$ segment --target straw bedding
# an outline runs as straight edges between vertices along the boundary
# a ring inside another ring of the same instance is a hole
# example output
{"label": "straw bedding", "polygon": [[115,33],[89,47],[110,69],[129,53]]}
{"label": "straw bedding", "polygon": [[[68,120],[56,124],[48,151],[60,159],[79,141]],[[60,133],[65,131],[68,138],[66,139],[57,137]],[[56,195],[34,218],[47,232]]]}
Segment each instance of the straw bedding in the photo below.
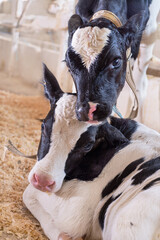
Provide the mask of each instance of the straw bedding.
{"label": "straw bedding", "polygon": [[22,195],[28,183],[27,177],[29,172],[34,164],[36,160],[23,158],[12,154],[5,147],[9,138],[18,149],[28,155],[33,155],[37,153],[37,149],[40,137],[40,126],[41,124],[39,120],[45,117],[49,108],[48,102],[42,97],[30,97],[17,95],[2,91],[0,91],[0,239],[7,240],[11,239],[14,240],[20,239],[25,240],[46,240],[47,238],[43,233],[39,224],[25,207],[22,201]]}

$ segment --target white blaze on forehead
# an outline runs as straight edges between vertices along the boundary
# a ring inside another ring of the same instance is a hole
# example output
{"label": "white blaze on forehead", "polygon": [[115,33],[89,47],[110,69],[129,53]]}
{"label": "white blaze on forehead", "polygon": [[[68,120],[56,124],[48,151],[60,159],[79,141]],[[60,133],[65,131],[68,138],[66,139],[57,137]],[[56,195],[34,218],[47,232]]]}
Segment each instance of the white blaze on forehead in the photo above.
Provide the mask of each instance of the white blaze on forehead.
{"label": "white blaze on forehead", "polygon": [[107,43],[108,41],[111,30],[107,28],[91,27],[84,27],[86,28],[81,28],[77,29],[73,36],[72,40],[72,44],[71,44],[75,52],[80,55],[81,58],[83,62],[87,69],[89,69],[90,65],[94,62],[96,58],[102,51],[102,50]]}

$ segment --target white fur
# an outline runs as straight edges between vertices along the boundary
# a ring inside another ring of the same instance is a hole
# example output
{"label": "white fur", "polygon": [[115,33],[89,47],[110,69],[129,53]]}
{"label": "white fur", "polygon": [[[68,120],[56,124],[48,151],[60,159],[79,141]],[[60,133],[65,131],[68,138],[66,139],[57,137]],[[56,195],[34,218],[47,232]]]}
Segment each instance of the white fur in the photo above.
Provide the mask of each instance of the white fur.
{"label": "white fur", "polygon": [[[73,148],[81,133],[87,129],[88,124],[76,120],[74,109],[70,104],[75,102],[75,97],[65,95],[58,101],[55,113],[55,122],[53,126],[52,141],[49,153],[41,161],[37,163],[30,173],[30,177],[36,171],[44,172],[52,176],[56,182],[57,186],[53,193],[49,194],[40,191],[36,189],[30,184],[26,189],[23,196],[24,203],[31,212],[38,220],[49,239],[53,240],[57,240],[58,236],[61,232],[65,232],[74,239],[86,235],[85,239],[100,240],[130,240],[134,239],[139,240],[156,240],[152,237],[156,235],[160,220],[160,206],[159,202],[160,194],[160,188],[158,184],[151,188],[145,191],[141,191],[144,186],[151,180],[160,175],[160,170],[145,180],[141,185],[131,185],[132,179],[137,170],[131,173],[119,187],[111,194],[101,200],[101,193],[105,186],[130,163],[140,158],[144,157],[145,161],[157,157],[160,153],[160,134],[140,124],[132,138],[132,142],[112,157],[111,161],[106,165],[100,175],[92,181],[83,181],[73,180],[66,182],[62,185],[64,177],[64,167],[67,156],[71,149]],[[120,193],[123,194],[110,205],[105,217],[105,223],[103,233],[101,230],[98,220],[99,213],[104,204],[111,195],[116,196]],[[129,225],[132,221],[134,226]],[[144,141],[145,137],[148,141]],[[148,228],[145,230],[145,225]],[[71,111],[68,109],[71,107]]]}
{"label": "white fur", "polygon": [[49,180],[55,181],[55,186],[53,190],[54,192],[58,191],[61,187],[65,176],[64,170],[65,164],[66,159],[67,161],[68,154],[74,147],[77,141],[82,133],[87,130],[90,125],[89,123],[83,123],[76,120],[75,106],[76,100],[75,96],[64,94],[58,101],[56,104],[55,113],[55,121],[53,125],[51,139],[51,143],[49,151],[43,159],[35,164],[29,175],[29,183],[31,181],[33,174],[42,175],[48,177]]}
{"label": "white fur", "polygon": [[[103,233],[104,239],[110,240],[111,239],[118,240],[122,240],[126,239],[131,240],[153,240],[155,235],[157,231],[160,226],[160,209],[159,205],[160,191],[160,185],[157,185],[149,189],[138,193],[134,196],[129,199],[125,199],[124,196],[120,197],[124,200],[117,203],[116,200],[115,204],[110,212],[109,221],[105,222],[106,229]],[[107,238],[104,237],[107,236]]]}
{"label": "white fur", "polygon": [[74,50],[81,58],[83,63],[89,71],[89,69],[92,63],[94,63],[94,62],[97,57],[102,51],[105,45],[107,44],[111,30],[107,28],[103,28],[101,29],[95,26],[96,27],[92,27],[78,28],[74,34],[72,39],[72,43],[71,44]]}

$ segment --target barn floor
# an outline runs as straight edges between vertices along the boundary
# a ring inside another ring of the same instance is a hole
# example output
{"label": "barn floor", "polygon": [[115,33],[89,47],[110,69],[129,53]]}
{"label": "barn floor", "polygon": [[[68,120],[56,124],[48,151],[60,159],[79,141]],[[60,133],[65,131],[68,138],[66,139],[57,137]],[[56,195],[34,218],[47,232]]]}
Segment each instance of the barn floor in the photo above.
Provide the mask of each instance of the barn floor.
{"label": "barn floor", "polygon": [[37,119],[42,119],[48,111],[48,102],[42,97],[36,97],[34,96],[30,97],[12,94],[4,91],[0,91],[0,163],[0,240],[10,240],[8,239],[17,240],[43,240],[47,239],[44,235],[38,223],[27,210],[22,201],[22,194],[28,183],[27,177],[30,170],[34,164],[36,160],[23,158],[12,154],[5,147],[9,139],[11,140],[16,147],[26,154],[31,155],[36,154],[40,136],[40,121]]}

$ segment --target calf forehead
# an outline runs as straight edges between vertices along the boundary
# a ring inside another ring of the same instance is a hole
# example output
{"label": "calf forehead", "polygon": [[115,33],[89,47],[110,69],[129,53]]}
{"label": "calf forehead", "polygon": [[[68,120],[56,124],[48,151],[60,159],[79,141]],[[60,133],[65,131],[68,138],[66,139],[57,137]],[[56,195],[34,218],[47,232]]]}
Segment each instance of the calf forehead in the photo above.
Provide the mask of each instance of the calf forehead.
{"label": "calf forehead", "polygon": [[111,31],[110,29],[106,28],[100,28],[96,26],[94,27],[92,27],[88,26],[90,27],[81,28],[77,29],[73,36],[71,45],[76,53],[80,55],[81,58],[83,63],[88,70],[90,66],[93,62],[94,62],[97,56],[102,52],[103,48],[107,45]]}

